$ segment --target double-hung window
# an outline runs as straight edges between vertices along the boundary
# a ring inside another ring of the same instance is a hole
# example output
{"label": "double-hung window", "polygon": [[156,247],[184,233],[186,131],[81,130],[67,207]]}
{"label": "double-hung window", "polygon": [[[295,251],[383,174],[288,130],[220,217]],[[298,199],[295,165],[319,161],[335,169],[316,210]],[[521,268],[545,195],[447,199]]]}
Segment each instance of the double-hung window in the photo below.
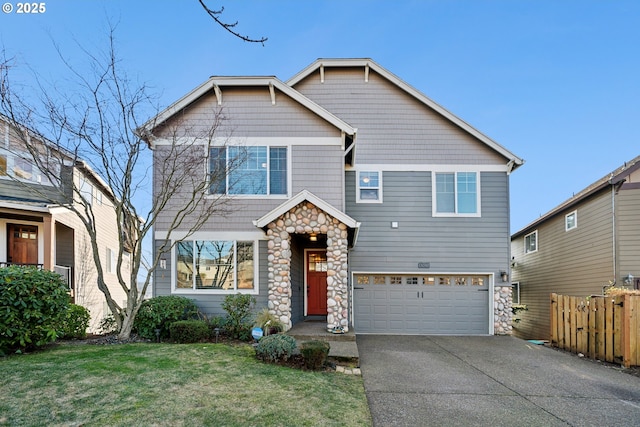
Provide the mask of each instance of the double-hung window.
{"label": "double-hung window", "polygon": [[382,202],[382,187],[381,172],[377,171],[357,171],[357,201],[364,203],[377,203]]}
{"label": "double-hung window", "polygon": [[288,176],[287,147],[253,146],[249,147],[239,146],[230,146],[228,147],[215,147],[210,149],[209,164],[209,193],[214,194],[245,195],[286,195],[288,191]]}
{"label": "double-hung window", "polygon": [[573,229],[577,227],[577,212],[575,209],[574,211],[566,215],[565,216],[565,231],[568,231]]}
{"label": "double-hung window", "polygon": [[187,240],[176,243],[176,290],[205,290],[235,292],[253,292],[256,288],[254,281],[254,242],[250,241],[209,240]]}
{"label": "double-hung window", "polygon": [[537,251],[538,249],[538,234],[537,230],[533,232],[526,235],[525,234],[524,241],[524,245],[525,253],[532,253]]}
{"label": "double-hung window", "polygon": [[433,212],[434,216],[480,216],[479,189],[479,177],[477,172],[434,172],[434,199],[435,197]]}

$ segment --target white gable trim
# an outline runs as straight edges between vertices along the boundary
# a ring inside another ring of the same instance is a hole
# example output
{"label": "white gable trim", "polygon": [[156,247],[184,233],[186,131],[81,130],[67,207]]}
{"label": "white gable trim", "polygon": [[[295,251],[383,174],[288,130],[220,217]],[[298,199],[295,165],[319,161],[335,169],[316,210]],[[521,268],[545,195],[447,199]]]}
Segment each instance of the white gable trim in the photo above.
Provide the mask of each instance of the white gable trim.
{"label": "white gable trim", "polygon": [[292,87],[315,71],[320,67],[324,68],[331,67],[364,67],[364,79],[368,82],[369,70],[373,70],[412,96],[440,114],[509,160],[513,164],[514,168],[523,164],[524,160],[516,156],[508,150],[461,119],[453,114],[401,79],[372,60],[367,58],[361,59],[319,59],[298,73],[286,82],[286,83]]}
{"label": "white gable trim", "polygon": [[246,86],[265,87],[269,92],[271,97],[272,105],[276,105],[276,98],[275,89],[277,89],[343,132],[350,135],[355,135],[356,130],[348,124],[297,91],[284,83],[275,77],[211,77],[205,82],[177,101],[142,126],[139,131],[143,136],[152,132],[154,128],[160,125],[195,101],[206,93],[213,89],[219,105],[221,105],[223,96],[223,91],[224,87],[248,87]]}
{"label": "white gable trim", "polygon": [[304,190],[299,193],[258,219],[253,221],[253,224],[257,227],[261,228],[265,227],[270,223],[277,219],[277,218],[302,202],[307,201],[311,203],[331,216],[337,219],[348,227],[355,229],[359,229],[360,223],[310,192],[306,190]]}

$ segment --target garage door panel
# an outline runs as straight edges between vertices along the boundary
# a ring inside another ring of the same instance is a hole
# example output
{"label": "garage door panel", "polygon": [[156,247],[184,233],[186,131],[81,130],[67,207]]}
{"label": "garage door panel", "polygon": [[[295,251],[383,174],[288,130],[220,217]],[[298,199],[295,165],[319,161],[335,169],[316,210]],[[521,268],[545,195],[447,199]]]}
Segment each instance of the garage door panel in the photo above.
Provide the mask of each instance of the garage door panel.
{"label": "garage door panel", "polygon": [[[489,295],[488,288],[489,278],[485,276],[480,278],[462,275],[449,277],[448,284],[433,283],[416,285],[416,275],[398,275],[384,277],[370,274],[368,283],[358,283],[354,295],[354,317],[356,332],[363,333],[434,334],[487,334],[489,330]],[[472,284],[472,279],[481,282],[480,286],[476,283]],[[397,281],[402,276],[402,282]]]}

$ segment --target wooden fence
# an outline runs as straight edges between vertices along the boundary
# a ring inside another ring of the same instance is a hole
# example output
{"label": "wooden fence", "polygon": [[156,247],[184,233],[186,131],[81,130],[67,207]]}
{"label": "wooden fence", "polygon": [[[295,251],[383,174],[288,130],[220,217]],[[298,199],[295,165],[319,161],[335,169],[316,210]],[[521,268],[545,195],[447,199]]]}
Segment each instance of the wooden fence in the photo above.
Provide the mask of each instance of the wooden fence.
{"label": "wooden fence", "polygon": [[614,363],[619,363],[626,367],[640,366],[640,295],[622,295],[613,297],[595,296],[587,298],[558,295],[554,293],[551,296],[551,345],[576,353],[581,353],[588,357]]}

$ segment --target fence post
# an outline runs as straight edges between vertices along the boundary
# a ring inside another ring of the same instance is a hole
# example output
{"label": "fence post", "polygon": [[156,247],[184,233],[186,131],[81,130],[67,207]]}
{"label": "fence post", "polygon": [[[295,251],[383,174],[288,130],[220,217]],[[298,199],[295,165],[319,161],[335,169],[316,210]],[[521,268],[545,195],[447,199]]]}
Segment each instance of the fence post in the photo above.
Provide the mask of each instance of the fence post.
{"label": "fence post", "polygon": [[551,330],[550,336],[551,346],[558,346],[558,337],[557,330],[558,326],[557,303],[558,297],[556,293],[551,293],[550,308],[550,326]]}
{"label": "fence post", "polygon": [[631,305],[631,300],[630,295],[624,295],[622,303],[623,303],[622,309],[623,313],[622,337],[623,355],[623,366],[627,368],[631,366],[631,338],[630,340],[631,332],[631,312],[632,314]]}

